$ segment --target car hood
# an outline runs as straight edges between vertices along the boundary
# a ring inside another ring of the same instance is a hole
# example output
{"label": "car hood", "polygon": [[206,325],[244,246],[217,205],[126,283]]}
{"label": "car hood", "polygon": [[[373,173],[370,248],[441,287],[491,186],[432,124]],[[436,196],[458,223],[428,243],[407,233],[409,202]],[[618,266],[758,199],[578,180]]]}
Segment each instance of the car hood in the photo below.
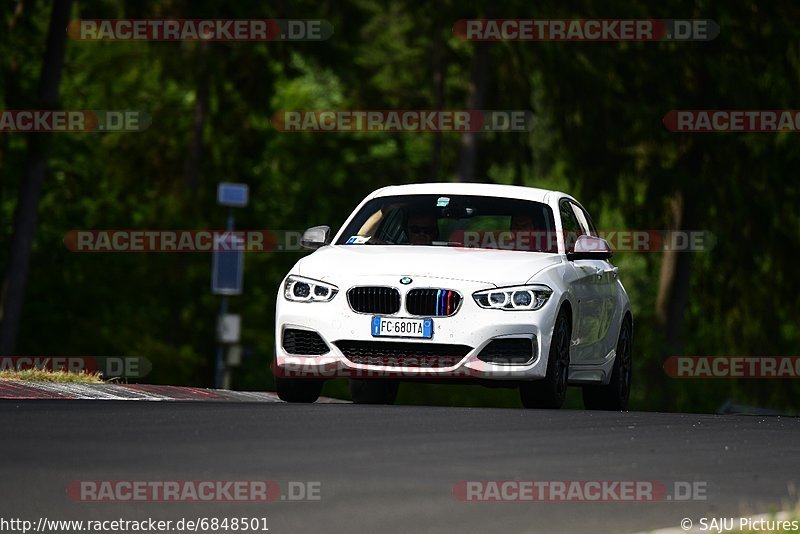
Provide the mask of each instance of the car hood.
{"label": "car hood", "polygon": [[561,257],[555,254],[487,249],[468,249],[451,247],[380,245],[334,245],[323,247],[298,262],[296,269],[297,274],[326,281],[343,274],[349,277],[362,275],[371,276],[378,275],[431,277],[479,282],[501,286],[525,283],[534,275],[546,267],[561,263]]}

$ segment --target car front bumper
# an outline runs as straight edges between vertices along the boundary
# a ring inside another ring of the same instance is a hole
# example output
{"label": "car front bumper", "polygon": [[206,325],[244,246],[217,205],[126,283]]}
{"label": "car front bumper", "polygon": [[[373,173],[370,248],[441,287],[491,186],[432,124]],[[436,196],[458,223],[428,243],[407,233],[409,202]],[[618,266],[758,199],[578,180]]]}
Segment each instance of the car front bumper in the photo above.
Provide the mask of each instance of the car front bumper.
{"label": "car front bumper", "polygon": [[[545,376],[552,332],[560,297],[555,293],[541,309],[534,311],[505,311],[479,308],[472,297],[473,292],[494,287],[486,283],[427,277],[415,277],[412,285],[404,286],[398,283],[399,277],[375,276],[356,280],[322,279],[339,287],[339,293],[329,302],[294,302],[284,299],[282,283],[278,293],[276,311],[274,372],[277,376],[317,378],[349,377],[419,379],[436,379],[537,380]],[[431,339],[375,337],[371,334],[371,318],[377,314],[356,312],[349,306],[347,290],[355,286],[394,286],[401,294],[401,311],[384,317],[421,318],[405,312],[405,295],[413,288],[441,288],[459,291],[463,299],[458,311],[450,317],[433,317],[433,335]],[[380,351],[381,343],[410,343],[418,351],[426,345],[432,346],[431,356],[436,356],[435,345],[461,345],[470,348],[464,355],[444,366],[433,366],[417,363],[408,364],[390,360],[384,364],[356,363],[346,356],[336,343],[349,341],[361,342]],[[515,364],[486,362],[478,358],[481,353],[494,339],[523,338],[531,340],[533,348],[529,362]],[[328,352],[320,355],[291,354],[282,346],[285,329],[292,329],[316,332],[328,347]]]}

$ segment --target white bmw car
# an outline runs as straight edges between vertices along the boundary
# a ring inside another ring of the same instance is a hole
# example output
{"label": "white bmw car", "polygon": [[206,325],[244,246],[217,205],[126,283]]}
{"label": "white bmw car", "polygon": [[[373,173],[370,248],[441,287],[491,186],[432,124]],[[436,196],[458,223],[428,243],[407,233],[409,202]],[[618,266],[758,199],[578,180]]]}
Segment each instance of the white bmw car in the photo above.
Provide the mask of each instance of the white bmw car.
{"label": "white bmw car", "polygon": [[276,306],[275,357],[272,364],[279,398],[289,402],[315,402],[326,378],[349,377],[353,402],[393,404],[401,381],[447,381],[519,388],[523,406],[534,408],[560,408],[568,385],[581,385],[587,409],[626,410],[631,386],[633,320],[628,297],[612,262],[609,244],[600,238],[589,214],[572,196],[556,191],[493,184],[433,183],[385,187],[364,198],[332,240],[327,225],[307,229],[301,244],[316,251],[298,261],[280,285]]}

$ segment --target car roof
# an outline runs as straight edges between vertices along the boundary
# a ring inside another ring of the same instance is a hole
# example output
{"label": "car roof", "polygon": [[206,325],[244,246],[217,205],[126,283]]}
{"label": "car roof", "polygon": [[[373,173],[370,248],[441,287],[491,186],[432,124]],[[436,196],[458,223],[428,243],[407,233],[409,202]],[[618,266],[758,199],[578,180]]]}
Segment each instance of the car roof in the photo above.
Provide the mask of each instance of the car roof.
{"label": "car roof", "polygon": [[369,198],[374,198],[399,195],[430,194],[443,194],[484,196],[506,198],[512,198],[540,202],[545,202],[547,194],[554,193],[559,196],[571,197],[566,194],[557,191],[521,186],[481,183],[436,182],[438,183],[421,183],[390,186],[379,189],[371,194]]}

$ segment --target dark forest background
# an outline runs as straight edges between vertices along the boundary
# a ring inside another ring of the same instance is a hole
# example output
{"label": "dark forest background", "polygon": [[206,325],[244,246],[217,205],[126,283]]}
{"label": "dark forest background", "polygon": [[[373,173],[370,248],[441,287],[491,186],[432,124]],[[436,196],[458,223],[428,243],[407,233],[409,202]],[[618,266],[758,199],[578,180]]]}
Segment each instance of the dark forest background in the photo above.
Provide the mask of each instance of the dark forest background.
{"label": "dark forest background", "polygon": [[[601,229],[701,229],[717,237],[713,250],[688,253],[619,253],[614,257],[633,303],[636,325],[633,409],[715,411],[726,400],[796,412],[800,381],[787,380],[681,380],[668,378],[661,367],[669,355],[800,355],[798,254],[800,134],[672,133],[663,126],[662,117],[672,109],[797,109],[800,92],[800,4],[789,1],[763,2],[532,2],[303,1],[291,2],[14,0],[0,3],[0,109],[133,109],[149,113],[153,125],[141,133],[0,134],[0,274],[3,278],[0,354],[144,356],[154,364],[148,382],[199,385],[212,384],[217,297],[211,295],[209,254],[76,254],[63,246],[64,234],[75,229],[222,229],[226,213],[214,201],[218,181],[249,183],[252,203],[236,213],[239,228],[300,230],[319,223],[338,227],[363,195],[383,185],[427,181],[477,181],[554,188],[574,194],[588,209]],[[455,20],[474,17],[535,18],[711,18],[721,26],[720,35],[712,42],[606,43],[465,42],[452,34]],[[66,23],[77,18],[322,18],[333,24],[335,35],[323,42],[83,42],[66,38]],[[529,109],[535,114],[534,129],[526,133],[280,133],[269,124],[273,112],[286,109]],[[231,311],[242,313],[245,359],[233,376],[236,389],[271,389],[274,301],[280,279],[302,253],[296,251],[246,255],[245,294],[231,299]],[[401,389],[400,402],[503,406],[519,403],[513,391],[408,385]],[[338,380],[325,387],[328,395],[347,395]],[[568,404],[580,406],[577,389]]]}

